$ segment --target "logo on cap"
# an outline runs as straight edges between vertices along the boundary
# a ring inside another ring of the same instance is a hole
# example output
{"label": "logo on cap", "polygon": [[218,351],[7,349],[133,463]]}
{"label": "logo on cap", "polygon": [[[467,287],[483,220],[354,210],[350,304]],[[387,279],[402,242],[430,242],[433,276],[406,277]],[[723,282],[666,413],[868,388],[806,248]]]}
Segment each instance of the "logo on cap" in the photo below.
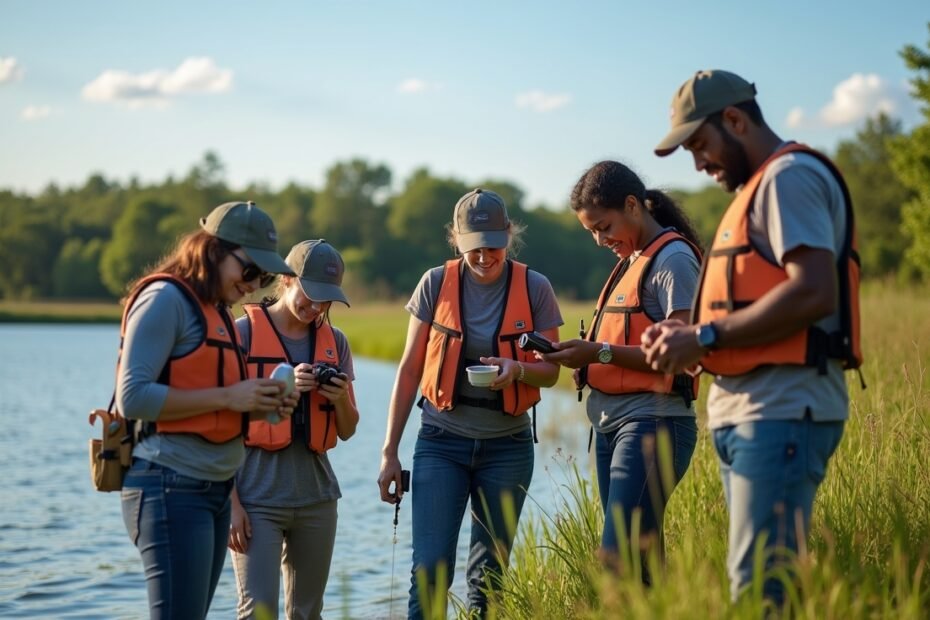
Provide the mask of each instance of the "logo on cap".
{"label": "logo on cap", "polygon": [[266,233],[267,237],[269,241],[277,243],[277,238],[276,231],[274,230],[267,230]]}
{"label": "logo on cap", "polygon": [[490,218],[490,214],[485,211],[476,211],[471,214],[469,219],[472,224],[489,222]]}
{"label": "logo on cap", "polygon": [[325,267],[325,272],[329,275],[334,277],[338,275],[338,267],[336,263],[328,263]]}

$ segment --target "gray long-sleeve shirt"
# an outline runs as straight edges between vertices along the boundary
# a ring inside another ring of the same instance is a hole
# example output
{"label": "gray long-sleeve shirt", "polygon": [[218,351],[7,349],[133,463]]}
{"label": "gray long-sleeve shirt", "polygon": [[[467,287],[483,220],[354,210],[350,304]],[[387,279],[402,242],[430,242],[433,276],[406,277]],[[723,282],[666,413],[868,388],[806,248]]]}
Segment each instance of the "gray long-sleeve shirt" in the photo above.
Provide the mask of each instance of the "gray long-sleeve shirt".
{"label": "gray long-sleeve shirt", "polygon": [[[182,355],[195,349],[204,337],[198,313],[186,296],[176,285],[168,281],[157,281],[148,285],[142,290],[129,310],[119,375],[117,379],[116,402],[118,410],[128,418],[155,422],[161,413],[169,387],[156,381],[170,357]],[[133,456],[151,461],[175,470],[180,474],[204,480],[219,481],[227,480],[233,476],[244,458],[244,447],[241,438],[215,445],[195,435],[181,434],[154,434],[145,438],[133,448]]]}

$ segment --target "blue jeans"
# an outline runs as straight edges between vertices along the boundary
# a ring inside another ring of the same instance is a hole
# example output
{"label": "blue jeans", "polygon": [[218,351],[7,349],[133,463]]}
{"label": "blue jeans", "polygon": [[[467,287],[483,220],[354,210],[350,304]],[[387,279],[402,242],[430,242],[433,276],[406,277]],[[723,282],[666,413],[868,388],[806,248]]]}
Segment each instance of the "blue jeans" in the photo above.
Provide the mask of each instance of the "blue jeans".
{"label": "blue jeans", "polygon": [[[619,513],[627,537],[630,536],[634,511],[639,513],[640,540],[630,541],[631,549],[640,549],[642,553],[642,578],[645,583],[650,583],[646,553],[650,540],[655,540],[661,557],[663,553],[663,523],[665,507],[672,492],[687,470],[697,442],[697,428],[695,417],[649,417],[626,419],[617,429],[606,433],[596,433],[596,466],[600,498],[605,518],[601,549],[609,554],[615,554],[619,551],[618,530],[619,524],[613,513]],[[657,436],[661,433],[666,434],[669,440],[670,454],[665,458],[657,448]],[[671,465],[670,475],[663,476],[663,467]],[[667,465],[661,461],[668,457]]]}
{"label": "blue jeans", "polygon": [[184,476],[169,468],[141,459],[135,459],[126,475],[121,494],[123,518],[130,540],[140,550],[147,584],[151,619],[202,619],[206,616],[225,560],[230,520],[230,492],[234,481],[212,482]]}
{"label": "blue jeans", "polygon": [[[776,566],[798,551],[799,542],[806,539],[816,490],[824,478],[828,461],[840,442],[845,422],[816,422],[806,417],[800,420],[766,421],[749,422],[716,429],[713,433],[714,444],[719,458],[723,486],[729,512],[728,558],[727,562],[733,601],[750,585],[753,577],[753,556],[757,541],[764,535],[766,551],[766,570]],[[763,586],[764,596],[780,606],[784,597],[782,581],[768,577]]]}
{"label": "blue jeans", "polygon": [[[532,432],[527,429],[509,436],[491,439],[469,439],[425,423],[420,429],[414,452],[412,476],[412,529],[413,565],[408,612],[408,618],[423,618],[417,580],[418,569],[424,569],[431,593],[435,590],[437,566],[444,564],[446,571],[446,588],[451,584],[454,571],[458,538],[467,502],[471,501],[472,518],[470,551],[466,572],[469,609],[483,616],[488,606],[484,589],[494,584],[485,580],[485,572],[499,573],[506,564],[516,531],[516,527],[532,477],[534,458]],[[513,522],[508,524],[504,508],[504,494],[512,498]]]}

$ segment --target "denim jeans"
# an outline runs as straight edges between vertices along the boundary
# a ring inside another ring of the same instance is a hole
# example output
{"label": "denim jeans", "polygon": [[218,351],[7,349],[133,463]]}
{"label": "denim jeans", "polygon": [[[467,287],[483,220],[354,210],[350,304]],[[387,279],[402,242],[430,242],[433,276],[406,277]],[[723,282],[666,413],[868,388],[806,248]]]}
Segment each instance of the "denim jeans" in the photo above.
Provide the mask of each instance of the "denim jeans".
{"label": "denim jeans", "polygon": [[[516,531],[516,526],[532,476],[534,461],[533,433],[527,429],[509,436],[491,439],[468,439],[432,425],[424,424],[420,429],[414,452],[411,489],[413,565],[408,612],[408,618],[423,618],[417,580],[418,569],[424,569],[431,592],[435,589],[437,565],[444,564],[446,571],[446,587],[451,585],[454,570],[458,537],[467,504],[470,499],[472,516],[470,551],[466,570],[468,607],[483,616],[487,607],[486,593],[481,590],[492,584],[486,582],[485,571],[499,573],[506,564]],[[514,522],[509,523],[504,509],[504,494],[512,498]]]}
{"label": "denim jeans", "polygon": [[[642,574],[644,582],[650,583],[645,550],[639,541],[655,538],[660,556],[663,552],[663,523],[665,507],[672,492],[687,470],[697,442],[697,425],[694,417],[658,417],[651,416],[627,419],[615,430],[605,433],[596,433],[596,466],[600,498],[605,517],[601,546],[607,553],[617,553],[619,549],[618,530],[619,524],[613,515],[619,511],[627,537],[630,536],[633,512],[640,511],[640,539],[631,543],[631,549],[642,550]],[[658,448],[657,436],[660,432],[668,435],[670,450],[668,463],[671,467],[668,485],[664,484],[662,456]]]}
{"label": "denim jeans", "polygon": [[230,492],[234,481],[212,482],[184,476],[169,468],[137,458],[126,475],[121,494],[123,518],[130,540],[140,550],[147,584],[151,619],[202,619],[206,616],[225,560],[230,520]]}
{"label": "denim jeans", "polygon": [[[806,417],[800,420],[779,420],[750,422],[719,428],[713,432],[714,445],[718,455],[724,491],[729,511],[728,558],[727,563],[731,586],[731,596],[734,600],[752,583],[753,557],[757,541],[764,535],[767,553],[766,570],[786,560],[784,550],[797,553],[800,541],[806,539],[816,490],[824,478],[828,461],[840,442],[845,422],[816,422]],[[779,605],[784,601],[783,583],[770,577],[764,584],[764,596]]]}

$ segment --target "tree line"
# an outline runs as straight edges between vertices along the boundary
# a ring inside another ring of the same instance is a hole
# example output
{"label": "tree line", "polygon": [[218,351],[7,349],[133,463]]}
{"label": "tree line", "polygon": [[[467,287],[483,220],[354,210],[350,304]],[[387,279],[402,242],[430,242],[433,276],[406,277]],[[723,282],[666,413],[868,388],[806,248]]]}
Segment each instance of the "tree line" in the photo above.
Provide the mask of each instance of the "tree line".
{"label": "tree line", "polygon": [[[292,183],[277,192],[260,183],[234,189],[224,181],[224,166],[217,154],[209,152],[182,178],[144,185],[134,179],[122,184],[93,173],[82,186],[62,189],[52,183],[37,195],[0,191],[0,299],[111,299],[123,296],[127,283],[162,256],[180,235],[192,230],[198,220],[217,205],[232,199],[253,200],[273,217],[278,230],[281,253],[302,239],[324,237],[341,251],[347,264],[347,288],[360,300],[409,295],[425,268],[439,264],[451,255],[443,233],[457,198],[475,186],[498,192],[506,201],[512,218],[526,224],[525,246],[518,258],[547,276],[561,297],[588,299],[595,297],[612,266],[611,253],[594,245],[568,208],[527,207],[523,189],[503,179],[486,179],[470,184],[459,178],[437,176],[424,167],[413,172],[398,191],[392,192],[392,172],[387,165],[360,159],[338,162],[329,167],[322,189]],[[899,53],[914,74],[912,95],[921,107],[922,123],[905,133],[900,121],[883,114],[868,119],[853,138],[842,142],[831,154],[847,180],[854,203],[865,277],[895,277],[903,282],[930,280],[930,53],[910,44]],[[693,220],[705,242],[709,241],[731,197],[715,186],[695,191],[669,191]]]}

